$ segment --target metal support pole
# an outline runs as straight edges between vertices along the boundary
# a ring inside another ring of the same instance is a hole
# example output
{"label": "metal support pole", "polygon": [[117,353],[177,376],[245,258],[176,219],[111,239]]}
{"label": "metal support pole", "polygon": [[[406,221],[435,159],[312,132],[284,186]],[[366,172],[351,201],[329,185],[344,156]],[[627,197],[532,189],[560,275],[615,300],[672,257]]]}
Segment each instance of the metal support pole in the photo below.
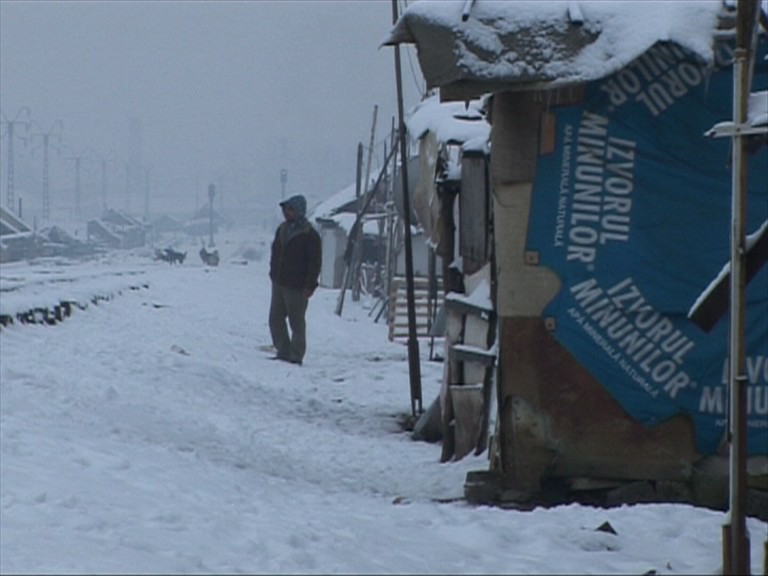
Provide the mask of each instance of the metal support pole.
{"label": "metal support pole", "polygon": [[734,52],[733,121],[736,128],[732,141],[732,206],[730,290],[731,304],[729,344],[729,425],[730,459],[729,522],[724,527],[723,574],[746,575],[750,574],[750,548],[746,522],[747,472],[747,420],[744,328],[745,324],[746,228],[747,159],[744,148],[744,140],[740,131],[747,121],[751,76],[752,52],[757,26],[758,2],[739,0],[737,7],[737,21],[736,48]]}
{"label": "metal support pole", "polygon": [[[56,120],[47,131],[41,130],[32,136],[42,136],[43,156],[42,191],[42,215],[44,220],[49,220],[51,204],[50,197],[50,180],[49,176],[50,170],[50,148],[53,146],[60,153],[61,135],[63,125],[61,120]],[[52,135],[59,147],[51,141]]]}
{"label": "metal support pole", "polygon": [[[403,209],[405,233],[405,269],[407,298],[408,334],[408,354],[412,413],[414,417],[423,412],[419,350],[419,345],[416,333],[416,326],[413,261],[411,235],[411,205],[409,195],[407,166],[408,160],[405,123],[404,119],[400,48],[398,43],[394,46],[398,109],[401,168],[403,187]],[[393,26],[397,21],[398,17],[397,0],[392,0]]]}
{"label": "metal support pole", "polygon": [[[726,554],[729,564],[723,571],[727,574],[748,574],[749,545],[746,530],[746,438],[747,434],[746,419],[746,380],[743,370],[745,362],[743,332],[745,311],[743,296],[745,272],[745,193],[744,180],[745,172],[742,138],[737,134],[733,137],[732,156],[732,209],[730,289],[731,301],[729,348],[729,425],[730,453],[729,470],[730,474],[728,540],[730,551]],[[736,49],[734,59],[734,121],[741,125],[747,116],[743,109],[740,83],[746,68],[746,50]]]}
{"label": "metal support pole", "polygon": [[8,144],[7,179],[7,207],[12,214],[16,208],[15,197],[14,147],[15,129],[16,124],[20,124],[24,132],[24,136],[20,136],[26,145],[26,137],[30,122],[30,112],[29,108],[25,106],[20,109],[14,119],[10,120],[2,114],[3,119],[2,123],[7,125]]}

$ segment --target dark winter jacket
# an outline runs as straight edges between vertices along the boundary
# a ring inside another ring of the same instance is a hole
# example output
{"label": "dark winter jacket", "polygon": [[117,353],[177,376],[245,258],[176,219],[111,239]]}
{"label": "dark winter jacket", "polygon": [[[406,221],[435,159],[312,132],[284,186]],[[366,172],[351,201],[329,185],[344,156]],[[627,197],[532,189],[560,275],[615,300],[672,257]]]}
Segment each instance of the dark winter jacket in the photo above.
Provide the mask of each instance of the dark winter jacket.
{"label": "dark winter jacket", "polygon": [[[284,222],[278,227],[272,245],[270,265],[270,279],[279,285],[291,288],[306,289],[311,293],[316,289],[321,266],[321,240],[318,233],[305,218],[306,202],[299,202],[295,196],[284,203],[290,204],[296,212],[297,218],[294,223]],[[303,196],[298,199],[304,200]]]}

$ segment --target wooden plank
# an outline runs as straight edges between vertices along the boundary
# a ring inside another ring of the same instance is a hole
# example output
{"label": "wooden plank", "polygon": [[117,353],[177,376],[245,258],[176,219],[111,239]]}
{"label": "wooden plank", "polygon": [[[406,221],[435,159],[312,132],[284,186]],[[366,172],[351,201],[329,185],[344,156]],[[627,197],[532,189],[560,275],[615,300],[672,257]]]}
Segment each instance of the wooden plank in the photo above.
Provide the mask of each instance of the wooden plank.
{"label": "wooden plank", "polygon": [[451,385],[450,389],[454,415],[455,429],[454,427],[455,444],[454,459],[459,460],[474,450],[480,437],[483,408],[483,392],[482,385]]}
{"label": "wooden plank", "polygon": [[474,347],[455,344],[451,346],[450,351],[451,358],[456,361],[469,363],[470,362],[481,364],[484,366],[492,366],[495,362],[496,357],[495,352],[491,352]]}

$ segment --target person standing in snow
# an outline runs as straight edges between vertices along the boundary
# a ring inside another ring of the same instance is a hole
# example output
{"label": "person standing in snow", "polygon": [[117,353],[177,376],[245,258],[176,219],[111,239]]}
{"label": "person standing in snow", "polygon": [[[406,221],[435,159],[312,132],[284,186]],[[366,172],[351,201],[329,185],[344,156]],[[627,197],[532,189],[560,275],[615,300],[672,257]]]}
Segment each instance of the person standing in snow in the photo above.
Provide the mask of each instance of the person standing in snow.
{"label": "person standing in snow", "polygon": [[321,264],[321,240],[318,233],[306,218],[306,198],[301,195],[295,195],[280,203],[285,221],[278,226],[271,248],[270,270],[269,274],[272,284],[269,323],[272,342],[278,352],[274,358],[301,365],[306,351],[306,312],[309,299],[317,287]]}

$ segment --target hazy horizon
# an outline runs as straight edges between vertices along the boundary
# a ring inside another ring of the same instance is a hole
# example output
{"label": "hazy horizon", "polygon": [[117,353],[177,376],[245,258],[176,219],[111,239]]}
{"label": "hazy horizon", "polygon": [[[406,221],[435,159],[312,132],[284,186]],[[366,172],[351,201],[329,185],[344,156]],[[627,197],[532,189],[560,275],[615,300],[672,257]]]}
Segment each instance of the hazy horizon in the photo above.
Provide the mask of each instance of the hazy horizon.
{"label": "hazy horizon", "polygon": [[[0,105],[3,127],[0,143],[0,195],[3,207],[8,203],[8,121],[26,118],[25,107],[33,120],[25,144],[20,123],[14,136],[14,192],[29,216],[41,212],[43,134],[49,133],[51,216],[70,213],[75,202],[76,158],[80,157],[81,211],[85,219],[102,208],[102,168],[106,166],[108,206],[143,213],[144,191],[150,189],[150,212],[163,211],[165,203],[188,211],[207,201],[208,184],[215,184],[230,208],[258,203],[268,206],[282,194],[281,171],[286,170],[285,194],[304,193],[313,205],[354,181],[357,144],[369,144],[374,107],[378,106],[373,165],[380,164],[397,107],[393,48],[379,46],[392,25],[392,3],[388,0],[367,1],[125,2],[41,2],[4,0],[0,4]],[[418,102],[424,85],[412,47],[403,51],[403,80],[406,110]],[[128,164],[142,167],[129,176]]]}

